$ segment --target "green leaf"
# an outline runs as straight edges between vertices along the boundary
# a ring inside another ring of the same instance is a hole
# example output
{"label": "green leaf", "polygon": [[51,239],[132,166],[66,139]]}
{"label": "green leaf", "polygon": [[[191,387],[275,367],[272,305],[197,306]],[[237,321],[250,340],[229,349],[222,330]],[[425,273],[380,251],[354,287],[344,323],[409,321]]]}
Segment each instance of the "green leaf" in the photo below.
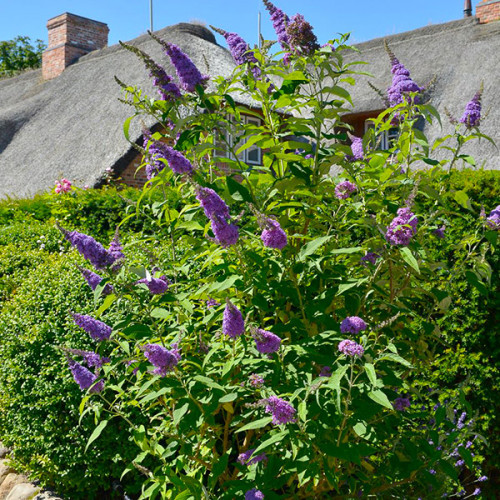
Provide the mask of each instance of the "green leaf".
{"label": "green leaf", "polygon": [[372,363],[366,363],[364,366],[366,372],[369,380],[372,385],[372,386],[376,386],[376,381],[377,379],[375,369]]}
{"label": "green leaf", "polygon": [[210,378],[199,375],[198,375],[194,377],[194,380],[201,382],[210,387],[224,391],[224,389],[222,386],[215,382],[211,379]]}
{"label": "green leaf", "polygon": [[158,398],[163,395],[167,394],[171,391],[171,387],[164,387],[156,391],[149,393],[143,398],[140,401],[140,403],[145,403]]}
{"label": "green leaf", "polygon": [[228,176],[226,179],[226,183],[230,194],[233,199],[237,201],[245,201],[253,203],[253,199],[248,189],[244,186],[230,177]]}
{"label": "green leaf", "polygon": [[285,436],[286,437],[289,433],[289,430],[285,430],[275,434],[266,440],[261,443],[255,450],[252,455],[255,456],[260,452],[264,450],[270,446],[271,445],[277,442],[281,442]]}
{"label": "green leaf", "polygon": [[353,247],[349,248],[345,248],[335,249],[329,252],[333,255],[340,254],[350,254],[360,252],[362,249],[362,247]]}
{"label": "green leaf", "polygon": [[[98,318],[114,303],[117,298],[115,294],[111,294],[107,295],[104,301],[97,311],[95,315],[96,318]],[[98,296],[97,299],[100,295],[100,292]]]}
{"label": "green leaf", "polygon": [[236,398],[237,400],[238,394],[236,393],[231,393],[224,396],[219,399],[219,403],[226,403],[234,401]]}
{"label": "green leaf", "polygon": [[470,200],[467,194],[463,191],[456,191],[454,195],[454,198],[456,202],[464,208],[468,209],[468,210],[472,211],[472,208]]}
{"label": "green leaf", "polygon": [[272,422],[272,418],[273,417],[269,416],[252,422],[236,430],[236,432],[242,432],[248,430],[254,429],[258,429],[262,428],[266,426]]}
{"label": "green leaf", "polygon": [[99,423],[99,424],[94,430],[89,438],[85,448],[85,452],[86,452],[90,444],[98,438],[104,429],[107,425],[109,421],[110,420],[104,420]]}
{"label": "green leaf", "polygon": [[180,407],[175,409],[173,412],[173,420],[175,424],[179,424],[178,423],[182,417],[186,414],[189,408],[189,403],[186,403]]}
{"label": "green leaf", "polygon": [[375,363],[376,363],[383,360],[390,360],[396,362],[405,366],[409,368],[413,368],[413,365],[408,361],[403,358],[397,354],[393,353],[385,353],[377,359]]}
{"label": "green leaf", "polygon": [[404,247],[400,248],[400,253],[404,261],[408,264],[419,274],[420,274],[420,272],[417,260],[416,260],[411,251],[408,247]]}
{"label": "green leaf", "polygon": [[301,248],[300,252],[299,252],[297,260],[302,261],[308,256],[312,254],[316,251],[323,245],[333,237],[331,236],[323,236],[313,240],[309,242]]}
{"label": "green leaf", "polygon": [[394,408],[393,407],[386,394],[380,390],[375,390],[368,393],[368,397],[380,405],[392,410]]}

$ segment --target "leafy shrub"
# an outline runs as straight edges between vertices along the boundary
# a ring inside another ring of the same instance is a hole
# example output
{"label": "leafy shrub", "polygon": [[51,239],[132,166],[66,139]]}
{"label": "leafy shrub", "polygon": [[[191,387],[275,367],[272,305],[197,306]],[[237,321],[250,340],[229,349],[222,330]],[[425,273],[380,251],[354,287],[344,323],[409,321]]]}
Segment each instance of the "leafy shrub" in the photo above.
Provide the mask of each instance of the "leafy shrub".
{"label": "leafy shrub", "polygon": [[[402,95],[378,117],[364,139],[354,138],[351,148],[338,141],[346,136],[337,132],[350,97],[344,86],[352,82],[353,68],[344,64],[345,38],[319,48],[301,17],[293,19],[290,40],[307,33],[307,45],[293,45],[285,58],[255,49],[251,58],[235,53],[242,64],[228,80],[218,79],[212,92],[204,88],[205,79],[176,47],[161,42],[176,67],[184,93],[180,97],[159,68],[134,47],[123,45],[143,59],[155,78],[163,99],[154,102],[132,87],[123,86],[138,114],[148,114],[164,125],[164,132],[147,137],[144,165],[150,180],[143,193],[161,191],[183,202],[173,210],[166,201],[151,208],[160,223],[152,238],[169,237],[170,250],[155,268],[111,264],[105,271],[115,290],[99,300],[98,317],[105,313],[111,336],[101,344],[111,350],[110,361],[93,373],[70,360],[72,373],[101,418],[92,441],[117,418],[124,417],[138,447],[135,468],[149,460],[141,498],[263,498],[299,498],[383,496],[415,497],[423,491],[435,497],[444,493],[477,495],[482,457],[475,455],[480,439],[474,432],[474,411],[463,390],[444,405],[441,387],[430,387],[429,375],[441,323],[454,295],[442,288],[463,278],[486,294],[492,278],[488,260],[497,247],[497,233],[485,223],[466,195],[451,186],[451,171],[464,141],[481,137],[469,122],[457,126],[454,134],[435,147],[451,149],[452,159],[434,160],[425,136],[414,127],[418,120],[432,121],[438,112],[428,104],[418,104],[418,88],[391,52],[393,68],[412,88],[403,93],[395,80],[391,96]],[[241,118],[245,111],[229,94],[236,89],[260,104],[264,123],[259,127]],[[398,122],[401,133],[388,152],[376,150],[377,135]],[[263,149],[263,165],[255,168],[243,161],[242,153],[254,145]],[[91,259],[98,244],[87,237],[80,251]],[[221,156],[220,145],[228,128],[234,136]],[[422,162],[437,166],[424,175],[414,169]],[[328,176],[334,164],[344,167],[339,177]],[[96,405],[102,395],[113,404]],[[175,142],[175,150],[165,144],[165,138]],[[276,21],[277,11],[266,1]]]}

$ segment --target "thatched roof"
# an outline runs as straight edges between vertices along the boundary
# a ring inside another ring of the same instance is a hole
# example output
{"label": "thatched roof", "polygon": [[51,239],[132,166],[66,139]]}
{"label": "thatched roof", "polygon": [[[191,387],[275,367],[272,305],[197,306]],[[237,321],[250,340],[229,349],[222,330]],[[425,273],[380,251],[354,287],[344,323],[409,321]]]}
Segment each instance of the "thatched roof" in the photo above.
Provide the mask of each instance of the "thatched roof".
{"label": "thatched roof", "polygon": [[[137,85],[150,95],[157,97],[143,63],[135,56],[117,44],[85,55],[54,79],[43,82],[40,69],[0,81],[0,196],[26,196],[52,188],[56,179],[65,177],[81,185],[96,185],[108,167],[114,167],[131,149],[123,134],[123,122],[133,113],[133,109],[118,100],[122,95],[114,76],[129,85]],[[182,23],[155,32],[159,37],[180,46],[204,74],[227,76],[233,71],[235,64],[229,52],[217,44],[214,35],[208,29],[198,25]],[[168,73],[175,74],[160,46],[146,34],[129,42],[136,45],[166,67]],[[131,139],[137,140],[141,134],[139,122],[131,132]]]}
{"label": "thatched roof", "polygon": [[[492,137],[500,147],[500,22],[492,22],[488,24],[478,24],[475,17],[426,27],[412,31],[390,36],[385,38],[394,54],[411,73],[411,78],[422,87],[436,78],[428,93],[431,102],[442,115],[443,130],[438,125],[425,128],[426,134],[431,140],[454,130],[444,113],[445,106],[457,119],[461,117],[466,104],[480,88],[481,82],[485,82],[482,100],[483,114],[489,109],[489,113],[482,122],[481,129],[483,133]],[[370,72],[375,78],[361,76],[357,78],[357,84],[351,91],[355,108],[352,112],[361,113],[371,110],[379,110],[384,108],[383,102],[374,90],[369,87],[368,81],[384,92],[391,83],[390,62],[384,47],[384,38],[378,38],[355,46],[361,51],[349,58],[365,61],[369,64],[357,67],[362,71]],[[480,142],[470,141],[463,150],[475,157],[478,165],[485,163],[485,167],[491,169],[500,169],[500,151],[484,139]]]}

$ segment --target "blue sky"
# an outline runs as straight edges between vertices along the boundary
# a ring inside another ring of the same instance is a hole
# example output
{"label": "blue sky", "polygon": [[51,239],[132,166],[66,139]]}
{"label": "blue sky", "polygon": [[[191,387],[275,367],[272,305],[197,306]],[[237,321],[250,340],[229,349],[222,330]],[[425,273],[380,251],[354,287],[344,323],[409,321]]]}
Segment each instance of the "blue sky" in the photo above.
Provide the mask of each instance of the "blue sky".
{"label": "blue sky", "polygon": [[[274,0],[275,4],[290,16],[298,12],[303,14],[313,26],[320,42],[324,43],[338,33],[352,32],[351,40],[357,42],[457,19],[463,16],[463,0],[419,0],[419,2],[403,0]],[[8,40],[20,35],[47,40],[46,20],[65,12],[69,12],[107,23],[110,29],[109,44],[114,44],[121,40],[130,40],[144,33],[149,27],[149,0],[0,0],[0,40]],[[252,45],[257,42],[257,21],[259,9],[262,14],[262,35],[268,39],[274,39],[274,33],[266,10],[260,0],[153,0],[154,28],[158,29],[178,22],[201,21],[238,33]],[[479,1],[473,0],[473,7]]]}

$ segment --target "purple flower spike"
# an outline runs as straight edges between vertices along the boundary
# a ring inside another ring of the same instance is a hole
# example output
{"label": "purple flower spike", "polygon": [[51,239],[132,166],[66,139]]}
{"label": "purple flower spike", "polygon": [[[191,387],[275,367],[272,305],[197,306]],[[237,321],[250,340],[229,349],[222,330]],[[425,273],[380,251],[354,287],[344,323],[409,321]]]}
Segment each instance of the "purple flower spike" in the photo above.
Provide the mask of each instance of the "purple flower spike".
{"label": "purple flower spike", "polygon": [[[93,272],[82,267],[78,266],[78,268],[87,282],[91,289],[94,291],[102,280],[103,278],[97,274]],[[108,282],[104,288],[102,292],[103,295],[107,295],[113,292],[113,287]]]}
{"label": "purple flower spike", "polygon": [[[410,77],[410,72],[399,61],[390,50],[388,50],[392,65],[391,72],[393,75],[392,84],[387,91],[390,106],[394,106],[403,102],[403,96],[411,92],[422,92],[423,88],[419,87]],[[419,100],[417,96],[414,103],[418,104]]]}
{"label": "purple flower spike", "polygon": [[221,217],[226,219],[230,219],[229,210],[227,205],[222,199],[214,190],[210,188],[198,187],[196,196],[203,208],[205,214],[207,218],[211,219],[215,217]]}
{"label": "purple flower spike", "polygon": [[58,226],[64,236],[75,249],[97,269],[104,269],[114,264],[116,260],[111,253],[107,250],[91,236],[75,231],[68,231]]}
{"label": "purple flower spike", "polygon": [[179,175],[192,175],[194,171],[192,164],[178,151],[160,141],[156,141],[152,140],[149,131],[144,131],[144,148],[147,149],[148,157],[148,161],[146,165],[146,174],[148,179],[151,179],[165,168],[165,162],[167,162],[173,172]]}
{"label": "purple flower spike", "polygon": [[407,246],[414,235],[416,234],[417,230],[418,218],[414,215],[409,208],[405,207],[397,210],[397,217],[395,217],[387,228],[386,239],[390,244]]}
{"label": "purple flower spike", "polygon": [[245,493],[245,500],[264,500],[264,495],[261,491],[256,489],[257,488],[253,488]]}
{"label": "purple flower spike", "polygon": [[258,455],[254,457],[252,457],[252,455],[255,450],[256,449],[250,449],[240,454],[239,453],[238,459],[237,459],[240,464],[249,466],[257,463],[264,460],[267,460],[267,455],[264,453]]}
{"label": "purple flower spike", "polygon": [[492,210],[489,216],[486,220],[487,226],[491,229],[496,230],[500,230],[500,205],[498,206]]}
{"label": "purple flower spike", "polygon": [[473,97],[467,104],[463,115],[460,119],[459,122],[465,124],[467,128],[475,127],[480,125],[481,115],[481,91],[478,91]]}
{"label": "purple flower spike", "polygon": [[104,381],[99,381],[96,385],[95,383],[98,377],[83,366],[77,362],[72,359],[68,357],[68,364],[74,379],[76,383],[80,386],[81,390],[86,390],[90,388],[90,392],[94,393],[98,393],[102,391],[104,387]]}
{"label": "purple flower spike", "polygon": [[281,227],[278,221],[269,217],[265,217],[263,223],[264,229],[261,235],[261,239],[263,243],[266,247],[281,250],[287,245],[287,236],[285,232]]}
{"label": "purple flower spike", "polygon": [[241,312],[227,299],[226,306],[224,311],[223,316],[222,332],[232,338],[240,337],[244,332],[245,326],[243,317]]}
{"label": "purple flower spike", "polygon": [[286,424],[290,422],[295,422],[295,416],[296,410],[291,404],[284,400],[276,396],[271,396],[266,401],[266,405],[265,409],[266,413],[271,413],[273,418],[272,423],[276,425]]}
{"label": "purple flower spike", "polygon": [[281,343],[281,338],[271,332],[260,329],[253,329],[252,335],[256,343],[256,348],[260,353],[264,354],[268,354],[273,353],[279,350]]}
{"label": "purple flower spike", "polygon": [[163,42],[162,44],[173,65],[174,66],[179,79],[181,88],[187,92],[194,92],[197,85],[205,86],[210,76],[202,75],[198,69],[191,60],[177,45],[167,42]]}
{"label": "purple flower spike", "polygon": [[265,381],[264,382],[264,378],[259,375],[254,373],[249,376],[249,382],[251,386],[255,388],[259,388],[263,386]]}
{"label": "purple flower spike", "polygon": [[434,230],[433,233],[435,236],[441,239],[444,239],[445,237],[445,233],[446,227],[447,226],[443,225]]}
{"label": "purple flower spike", "polygon": [[268,0],[263,0],[264,3],[271,16],[271,20],[273,24],[273,27],[277,35],[278,41],[281,44],[282,48],[286,49],[290,46],[289,37],[287,31],[287,26],[290,22],[288,17],[283,11],[279,9],[272,3]]}
{"label": "purple flower spike", "polygon": [[408,398],[403,398],[399,397],[394,400],[393,405],[394,409],[398,411],[403,411],[410,407],[411,403],[410,399]]}
{"label": "purple flower spike", "polygon": [[338,350],[344,355],[353,357],[356,356],[361,357],[364,353],[364,347],[359,344],[351,340],[347,339],[340,342],[338,346]]}
{"label": "purple flower spike", "polygon": [[357,190],[357,186],[349,181],[344,181],[340,183],[335,187],[335,194],[336,198],[341,199],[345,199],[349,198],[350,195]]}
{"label": "purple flower spike", "polygon": [[375,265],[376,261],[380,258],[380,255],[376,253],[372,252],[368,252],[360,259],[361,263],[365,264],[369,262],[370,263],[374,265]]}
{"label": "purple flower spike", "polygon": [[72,314],[75,324],[87,332],[94,340],[99,341],[108,340],[112,332],[112,328],[106,324],[102,322],[87,315],[82,315],[75,313]]}
{"label": "purple flower spike", "polygon": [[324,365],[326,366],[323,366],[318,376],[321,377],[329,377],[332,375],[330,366]]}
{"label": "purple flower spike", "polygon": [[215,241],[221,245],[221,246],[226,247],[236,244],[239,237],[239,233],[238,226],[233,224],[229,224],[224,218],[211,218],[211,226],[215,237]]}
{"label": "purple flower spike", "polygon": [[140,279],[141,280],[136,281],[136,284],[141,284],[139,283],[145,284],[148,288],[151,294],[155,295],[164,294],[168,290],[170,283],[165,275],[158,278],[153,277]]}
{"label": "purple flower spike", "polygon": [[164,377],[169,372],[173,370],[177,365],[181,358],[177,343],[171,345],[172,349],[169,350],[158,344],[147,344],[142,349],[146,358],[157,368],[151,373]]}
{"label": "purple flower spike", "polygon": [[341,322],[340,329],[341,333],[348,333],[357,334],[361,331],[365,330],[368,327],[364,320],[356,316],[351,317],[347,317]]}
{"label": "purple flower spike", "polygon": [[296,52],[307,55],[310,55],[320,48],[316,36],[313,31],[311,24],[307,22],[302,14],[295,14],[286,27],[286,33],[288,37],[288,45]]}
{"label": "purple flower spike", "polygon": [[352,156],[348,156],[347,160],[351,161],[364,160],[363,140],[361,137],[353,136],[351,134],[351,150],[353,154]]}

